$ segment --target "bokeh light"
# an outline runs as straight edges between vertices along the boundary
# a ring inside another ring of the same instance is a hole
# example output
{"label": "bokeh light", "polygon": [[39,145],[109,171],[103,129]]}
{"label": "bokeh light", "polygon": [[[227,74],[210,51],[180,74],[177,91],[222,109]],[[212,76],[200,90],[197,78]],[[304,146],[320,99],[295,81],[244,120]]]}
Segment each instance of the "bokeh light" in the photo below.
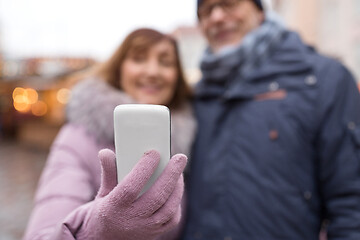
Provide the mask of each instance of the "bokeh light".
{"label": "bokeh light", "polygon": [[13,99],[17,98],[15,97],[19,95],[24,95],[25,89],[20,87],[16,87],[14,90],[12,95]]}
{"label": "bokeh light", "polygon": [[29,88],[25,90],[24,95],[25,96],[28,98],[28,102],[29,104],[33,104],[37,102],[38,100],[38,92],[37,94],[36,90]]}
{"label": "bokeh light", "polygon": [[57,94],[57,98],[58,102],[63,103],[61,104],[65,104],[68,103],[70,96],[71,91],[69,89],[65,88],[60,88],[62,89],[58,90]]}
{"label": "bokeh light", "polygon": [[46,103],[42,101],[38,101],[31,106],[31,111],[33,115],[37,116],[41,117],[39,116],[44,116],[47,112],[48,108]]}
{"label": "bokeh light", "polygon": [[16,96],[15,97],[14,102],[13,104],[15,109],[20,112],[22,113],[26,113],[27,112],[31,109],[31,105],[28,103],[28,99],[24,96],[22,95],[18,95]]}
{"label": "bokeh light", "polygon": [[36,116],[42,116],[46,114],[47,110],[47,106],[44,102],[40,101],[38,101],[39,96],[36,90],[29,88],[25,89],[20,87],[16,87],[14,90],[12,95],[13,99],[13,105],[16,110],[22,113],[26,113],[30,111]]}

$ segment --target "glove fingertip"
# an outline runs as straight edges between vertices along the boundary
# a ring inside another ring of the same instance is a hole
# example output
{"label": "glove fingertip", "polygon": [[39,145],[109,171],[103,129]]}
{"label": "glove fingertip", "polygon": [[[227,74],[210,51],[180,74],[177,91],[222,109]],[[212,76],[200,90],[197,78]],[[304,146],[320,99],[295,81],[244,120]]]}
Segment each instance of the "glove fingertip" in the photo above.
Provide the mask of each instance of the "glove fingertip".
{"label": "glove fingertip", "polygon": [[107,159],[115,159],[115,154],[112,150],[108,149],[103,149],[99,151],[98,156],[100,160]]}
{"label": "glove fingertip", "polygon": [[153,172],[160,162],[160,155],[158,151],[154,150],[150,150],[145,152],[136,166],[142,166],[139,168],[145,167],[151,171],[152,174]]}
{"label": "glove fingertip", "polygon": [[109,149],[102,149],[104,150],[100,150],[98,156],[100,160],[103,170],[108,171],[112,171],[113,168],[116,168],[116,157],[114,152]]}
{"label": "glove fingertip", "polygon": [[144,156],[146,156],[156,159],[160,159],[160,153],[156,150],[148,150],[150,151],[146,151],[144,154]]}
{"label": "glove fingertip", "polygon": [[171,158],[171,162],[172,161],[182,169],[184,169],[187,163],[188,159],[186,155],[182,154],[177,154],[175,155]]}

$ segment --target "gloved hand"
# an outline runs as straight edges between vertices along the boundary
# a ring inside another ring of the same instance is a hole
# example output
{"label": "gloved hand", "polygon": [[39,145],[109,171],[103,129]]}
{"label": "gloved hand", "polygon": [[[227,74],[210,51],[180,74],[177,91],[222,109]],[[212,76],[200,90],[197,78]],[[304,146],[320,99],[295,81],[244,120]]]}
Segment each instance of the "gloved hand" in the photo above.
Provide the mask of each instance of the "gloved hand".
{"label": "gloved hand", "polygon": [[94,201],[89,203],[88,209],[82,225],[76,235],[76,239],[93,239],[150,240],[167,231],[179,223],[181,215],[181,202],[184,185],[182,173],[185,167],[187,160],[186,155],[178,154],[173,156],[164,170],[152,187],[139,197],[138,196],[144,186],[155,170],[160,160],[159,152],[153,151],[146,152],[130,173],[117,185],[117,177],[115,159],[115,154],[110,150],[106,149],[99,152],[102,168],[102,182],[98,193]]}

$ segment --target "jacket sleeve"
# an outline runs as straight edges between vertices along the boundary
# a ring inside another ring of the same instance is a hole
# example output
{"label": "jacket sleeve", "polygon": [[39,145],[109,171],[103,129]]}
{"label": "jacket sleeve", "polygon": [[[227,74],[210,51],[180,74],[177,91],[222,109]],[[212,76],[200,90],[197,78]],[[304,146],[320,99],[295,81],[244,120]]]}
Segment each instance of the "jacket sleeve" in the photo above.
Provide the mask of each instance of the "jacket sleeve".
{"label": "jacket sleeve", "polygon": [[321,119],[317,141],[319,165],[319,183],[324,209],[324,216],[328,221],[328,240],[339,239],[360,239],[360,98],[358,89],[352,76],[345,67],[337,63],[333,63],[324,70],[327,73],[321,86],[319,104]]}
{"label": "jacket sleeve", "polygon": [[[82,206],[93,199],[97,190],[94,173],[94,167],[90,164],[99,164],[97,160],[95,163],[89,163],[91,159],[84,159],[88,156],[94,155],[96,160],[99,149],[94,140],[87,135],[83,129],[71,125],[67,125],[62,128],[51,148],[50,153],[40,179],[36,193],[34,206],[24,238],[25,240],[38,239],[50,239],[55,232],[64,227],[62,223],[65,218],[72,218],[71,222],[77,225],[81,225],[81,211],[77,210],[70,214],[74,209],[83,208]],[[63,229],[63,239],[74,239],[69,230]],[[76,226],[67,226],[70,229]]]}

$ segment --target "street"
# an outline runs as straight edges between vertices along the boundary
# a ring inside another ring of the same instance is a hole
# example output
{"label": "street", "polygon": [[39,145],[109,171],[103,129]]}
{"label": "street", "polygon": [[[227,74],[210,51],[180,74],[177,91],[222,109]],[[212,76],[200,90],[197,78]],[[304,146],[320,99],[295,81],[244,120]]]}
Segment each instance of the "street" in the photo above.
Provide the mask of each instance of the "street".
{"label": "street", "polygon": [[16,240],[21,239],[28,221],[31,212],[35,190],[48,153],[48,151],[43,149],[37,149],[11,141],[0,141],[0,240]]}

